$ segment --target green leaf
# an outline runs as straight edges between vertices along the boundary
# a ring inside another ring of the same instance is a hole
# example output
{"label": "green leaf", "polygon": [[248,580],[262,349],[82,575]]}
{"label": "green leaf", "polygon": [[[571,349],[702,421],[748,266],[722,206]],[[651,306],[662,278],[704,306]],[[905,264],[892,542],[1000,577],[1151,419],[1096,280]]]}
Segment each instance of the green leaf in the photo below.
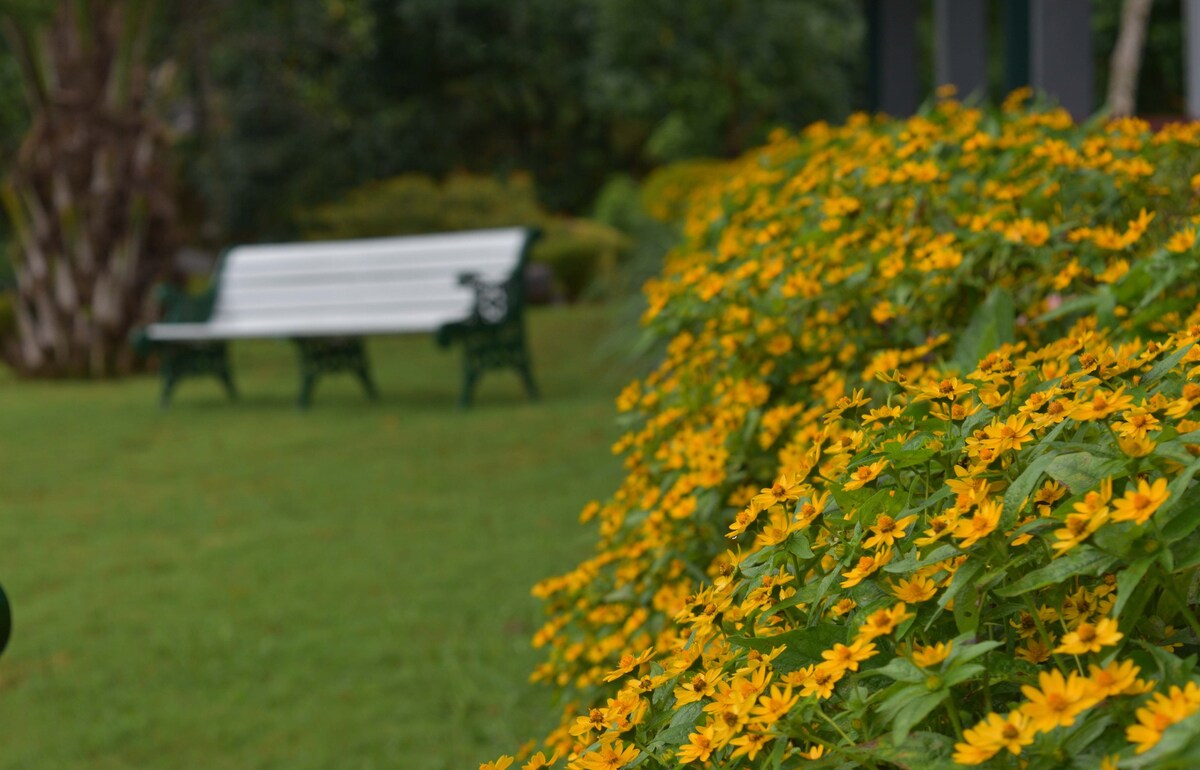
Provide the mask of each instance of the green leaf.
{"label": "green leaf", "polygon": [[1112,616],[1119,618],[1122,610],[1134,595],[1135,590],[1155,560],[1155,555],[1141,557],[1117,574],[1117,597],[1112,612]]}
{"label": "green leaf", "polygon": [[954,362],[965,372],[972,371],[984,355],[1006,343],[1015,341],[1015,321],[1016,315],[1012,297],[1006,290],[998,287],[993,289],[986,299],[976,310],[969,324],[959,337],[959,341],[954,354]]}
{"label": "green leaf", "polygon": [[802,533],[797,532],[790,536],[788,544],[788,551],[801,559],[805,560],[813,558],[814,554],[811,550],[807,537]]}
{"label": "green leaf", "polygon": [[931,692],[922,685],[913,685],[921,691],[898,711],[892,720],[893,731],[892,736],[893,743],[899,744],[903,742],[913,727],[918,724],[950,695],[950,689],[941,689]]}
{"label": "green leaf", "polygon": [[1047,465],[1045,472],[1057,481],[1068,487],[1073,495],[1095,488],[1102,479],[1120,471],[1123,466],[1122,462],[1098,457],[1088,452],[1076,452],[1057,456]]}
{"label": "green leaf", "polygon": [[893,448],[895,444],[885,447],[885,454],[893,469],[901,469],[924,464],[937,453],[933,449],[927,448],[911,449]]}
{"label": "green leaf", "polygon": [[1013,583],[996,589],[997,596],[1008,597],[1015,596],[1050,585],[1060,583],[1072,577],[1080,575],[1094,576],[1102,573],[1118,560],[1116,558],[1093,547],[1084,545],[1076,548],[1063,557],[1053,561],[1048,565],[1025,575]]}
{"label": "green leaf", "polygon": [[939,596],[937,603],[939,607],[944,608],[971,584],[975,577],[981,573],[986,565],[984,561],[967,559],[955,573],[949,588]]}
{"label": "green leaf", "polygon": [[961,683],[981,674],[985,671],[985,667],[979,664],[971,663],[953,667],[943,675],[943,682],[945,686],[950,687]]}
{"label": "green leaf", "polygon": [[787,673],[807,665],[822,661],[821,653],[832,648],[837,643],[846,643],[848,627],[829,623],[823,623],[809,628],[792,631],[769,637],[729,637],[729,642],[737,646],[762,652],[769,652],[782,645],[787,649],[774,661],[774,668],[780,673]]}
{"label": "green leaf", "polygon": [[1003,508],[1006,514],[1016,514],[1020,511],[1025,500],[1030,497],[1037,486],[1038,482],[1049,466],[1057,458],[1051,455],[1043,455],[1030,463],[1004,493]]}
{"label": "green leaf", "polygon": [[1144,386],[1149,386],[1163,377],[1172,369],[1180,363],[1194,344],[1195,343],[1191,343],[1176,351],[1156,364],[1151,369],[1144,377],[1141,384]]}
{"label": "green leaf", "polygon": [[974,633],[978,628],[980,619],[979,594],[975,583],[971,582],[966,585],[956,599],[953,610],[953,615],[957,629],[961,633]]}
{"label": "green leaf", "polygon": [[652,751],[667,746],[673,746],[685,742],[689,734],[694,731],[696,725],[703,714],[703,702],[694,702],[685,705],[676,710],[668,726],[655,736],[649,746]]}
{"label": "green leaf", "polygon": [[862,672],[862,676],[877,675],[887,676],[895,681],[912,683],[923,682],[927,679],[928,675],[906,659],[898,657],[889,661],[887,665]]}
{"label": "green leaf", "polygon": [[943,561],[959,554],[960,550],[954,544],[943,544],[919,560],[911,556],[900,561],[889,563],[883,567],[883,571],[891,573],[907,573],[926,566]]}
{"label": "green leaf", "polygon": [[1112,718],[1108,716],[1088,719],[1081,727],[1074,730],[1064,745],[1069,756],[1076,756],[1088,750],[1112,723]]}
{"label": "green leaf", "polygon": [[1169,496],[1165,507],[1155,514],[1162,528],[1164,539],[1169,543],[1187,536],[1200,524],[1200,496],[1189,494],[1189,487],[1194,477],[1200,470],[1200,459],[1194,461],[1168,485]]}
{"label": "green leaf", "polygon": [[942,734],[924,731],[917,731],[909,734],[902,744],[882,743],[872,751],[872,759],[885,761],[903,770],[954,770],[960,767],[950,759],[953,749],[954,738]]}
{"label": "green leaf", "polygon": [[966,642],[972,635],[961,635],[953,640],[952,650],[947,660],[947,666],[952,668],[976,659],[1003,644],[999,641],[989,640],[972,644]]}

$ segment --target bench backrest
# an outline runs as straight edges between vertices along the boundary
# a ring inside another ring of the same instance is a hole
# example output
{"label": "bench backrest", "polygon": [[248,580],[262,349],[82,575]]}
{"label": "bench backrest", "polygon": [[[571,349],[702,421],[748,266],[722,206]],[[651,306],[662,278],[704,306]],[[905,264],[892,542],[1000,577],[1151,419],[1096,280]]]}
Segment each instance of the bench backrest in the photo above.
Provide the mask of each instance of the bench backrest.
{"label": "bench backrest", "polygon": [[448,323],[468,320],[473,312],[476,292],[461,280],[465,274],[493,283],[513,282],[519,300],[521,271],[533,232],[522,227],[435,235],[268,245],[239,246],[226,253],[219,274],[214,308],[209,324],[226,336],[324,336],[435,330]]}

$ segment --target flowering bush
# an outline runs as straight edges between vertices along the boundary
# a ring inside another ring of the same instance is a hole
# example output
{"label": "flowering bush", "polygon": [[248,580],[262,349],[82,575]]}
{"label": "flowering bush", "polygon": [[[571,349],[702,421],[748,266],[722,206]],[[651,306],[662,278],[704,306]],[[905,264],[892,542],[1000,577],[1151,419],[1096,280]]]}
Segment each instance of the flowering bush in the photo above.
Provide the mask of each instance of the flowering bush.
{"label": "flowering bush", "polygon": [[534,639],[549,655],[533,675],[564,692],[564,721],[525,767],[558,764],[580,770],[691,765],[721,767],[1063,767],[1193,767],[1200,757],[1200,682],[1192,653],[1200,646],[1200,494],[1192,480],[1200,467],[1200,319],[1194,221],[1200,128],[1175,126],[1153,134],[1137,120],[1075,127],[1062,110],[1023,109],[1012,98],[1002,113],[986,113],[948,100],[906,122],[854,118],[843,127],[813,126],[798,136],[783,135],[735,164],[729,176],[691,196],[684,243],[648,290],[648,332],[670,341],[663,365],[619,398],[630,431],[618,444],[629,473],[616,495],[583,511],[600,526],[599,551],[575,570],[536,587],[551,615]]}

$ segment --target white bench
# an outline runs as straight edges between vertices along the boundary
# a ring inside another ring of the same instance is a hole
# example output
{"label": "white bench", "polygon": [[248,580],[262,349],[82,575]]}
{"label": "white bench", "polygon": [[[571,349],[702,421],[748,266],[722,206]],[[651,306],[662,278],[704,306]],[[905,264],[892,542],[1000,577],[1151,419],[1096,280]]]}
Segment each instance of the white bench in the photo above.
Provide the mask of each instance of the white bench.
{"label": "white bench", "polygon": [[478,379],[487,368],[513,367],[520,373],[531,396],[536,396],[525,338],[523,269],[536,232],[522,227],[435,235],[284,244],[240,246],[229,250],[222,259],[209,292],[197,298],[169,288],[162,290],[164,320],[142,329],[137,339],[143,350],[160,352],[164,406],[181,378],[203,374],[216,376],[223,381],[231,398],[236,396],[225,343],[232,339],[285,337],[297,342],[301,367],[300,406],[309,405],[318,377],[334,370],[357,374],[369,396],[376,395],[361,337],[379,334],[436,332],[442,345],[461,340],[464,346],[463,406],[469,405]]}

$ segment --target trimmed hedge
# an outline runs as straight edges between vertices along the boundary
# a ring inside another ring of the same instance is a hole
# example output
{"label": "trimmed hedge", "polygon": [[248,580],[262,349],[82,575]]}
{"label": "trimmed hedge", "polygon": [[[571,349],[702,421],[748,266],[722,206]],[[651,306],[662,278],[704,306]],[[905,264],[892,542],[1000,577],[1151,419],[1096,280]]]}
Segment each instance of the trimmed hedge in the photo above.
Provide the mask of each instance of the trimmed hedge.
{"label": "trimmed hedge", "polygon": [[1018,93],[995,114],[944,101],[906,122],[856,117],[843,126],[814,125],[797,136],[781,133],[689,199],[684,242],[648,289],[647,333],[670,344],[663,364],[618,399],[629,432],[616,444],[629,473],[611,499],[589,505],[581,518],[599,525],[598,552],[574,570],[537,586],[550,617],[534,639],[548,654],[533,676],[558,688],[566,705],[561,726],[545,740],[545,754],[569,768],[711,766],[716,767],[1191,766],[1200,761],[1197,592],[1200,588],[1200,420],[1200,314],[1197,310],[1196,187],[1200,186],[1200,127],[1172,126],[1155,133],[1135,119],[1075,126],[1061,109],[1023,108]]}

